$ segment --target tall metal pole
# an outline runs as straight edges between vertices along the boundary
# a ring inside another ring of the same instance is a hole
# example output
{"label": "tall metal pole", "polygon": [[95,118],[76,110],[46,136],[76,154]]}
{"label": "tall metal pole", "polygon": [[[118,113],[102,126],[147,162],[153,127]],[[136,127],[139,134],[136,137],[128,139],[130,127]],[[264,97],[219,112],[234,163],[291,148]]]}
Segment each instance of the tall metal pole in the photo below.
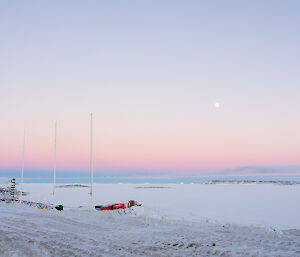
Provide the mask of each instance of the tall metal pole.
{"label": "tall metal pole", "polygon": [[54,166],[53,181],[53,197],[55,193],[56,179],[56,143],[57,127],[57,121],[55,121],[55,126],[54,141]]}
{"label": "tall metal pole", "polygon": [[23,183],[24,177],[24,160],[25,148],[25,144],[26,130],[24,129],[23,145],[22,158],[22,163],[21,178],[21,184]]}
{"label": "tall metal pole", "polygon": [[93,115],[91,112],[90,121],[90,173],[91,179],[90,192],[91,200],[92,202],[93,190]]}

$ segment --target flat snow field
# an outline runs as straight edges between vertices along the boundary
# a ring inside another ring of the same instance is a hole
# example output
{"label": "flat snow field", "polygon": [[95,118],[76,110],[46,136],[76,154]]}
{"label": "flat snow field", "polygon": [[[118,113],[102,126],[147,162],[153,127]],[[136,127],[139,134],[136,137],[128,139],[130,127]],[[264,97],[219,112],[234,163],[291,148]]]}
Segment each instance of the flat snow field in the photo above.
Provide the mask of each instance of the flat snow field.
{"label": "flat snow field", "polygon": [[172,184],[164,185],[142,184],[94,184],[93,205],[124,202],[136,200],[144,205],[140,207],[135,207],[134,212],[123,215],[113,212],[102,212],[90,210],[91,201],[89,195],[89,188],[81,187],[56,188],[54,198],[52,194],[53,185],[48,184],[23,184],[23,191],[30,193],[23,199],[47,203],[62,204],[66,207],[62,213],[55,210],[43,210],[16,203],[12,204],[0,203],[0,256],[294,256],[300,256],[300,185],[242,184]]}

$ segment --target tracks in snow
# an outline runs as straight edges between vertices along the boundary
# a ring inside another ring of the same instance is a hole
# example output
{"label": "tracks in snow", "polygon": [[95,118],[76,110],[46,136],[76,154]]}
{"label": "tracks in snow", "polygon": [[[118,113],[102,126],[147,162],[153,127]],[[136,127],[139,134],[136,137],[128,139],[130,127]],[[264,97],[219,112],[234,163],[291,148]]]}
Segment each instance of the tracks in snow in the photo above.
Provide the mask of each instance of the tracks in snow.
{"label": "tracks in snow", "polygon": [[0,256],[135,256],[294,256],[300,256],[300,236],[298,230],[279,232],[270,229],[255,227],[243,227],[226,225],[201,223],[188,223],[165,220],[158,220],[145,217],[132,217],[124,215],[113,215],[106,213],[83,211],[74,211],[58,212],[51,210],[41,210],[32,208],[0,204]]}

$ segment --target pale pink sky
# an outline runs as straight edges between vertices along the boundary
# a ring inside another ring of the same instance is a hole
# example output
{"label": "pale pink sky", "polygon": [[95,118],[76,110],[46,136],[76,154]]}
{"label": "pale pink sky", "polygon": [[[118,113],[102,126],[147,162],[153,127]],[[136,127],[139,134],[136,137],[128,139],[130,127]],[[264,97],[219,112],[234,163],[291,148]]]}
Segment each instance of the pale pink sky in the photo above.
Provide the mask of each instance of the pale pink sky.
{"label": "pale pink sky", "polygon": [[[38,4],[6,2],[0,3],[0,120],[0,171],[21,169],[23,128],[27,131],[26,141],[25,166],[27,170],[52,170],[54,123],[58,120],[57,151],[58,170],[85,171],[89,170],[89,113],[94,112],[94,158],[96,171],[137,172],[189,174],[200,174],[204,172],[249,165],[300,164],[300,74],[300,36],[298,32],[300,26],[299,1],[262,3],[257,1],[240,4],[234,1],[216,3],[197,1],[163,1],[106,3],[99,1],[77,2],[46,2]],[[214,105],[217,101],[222,104],[217,110]]]}

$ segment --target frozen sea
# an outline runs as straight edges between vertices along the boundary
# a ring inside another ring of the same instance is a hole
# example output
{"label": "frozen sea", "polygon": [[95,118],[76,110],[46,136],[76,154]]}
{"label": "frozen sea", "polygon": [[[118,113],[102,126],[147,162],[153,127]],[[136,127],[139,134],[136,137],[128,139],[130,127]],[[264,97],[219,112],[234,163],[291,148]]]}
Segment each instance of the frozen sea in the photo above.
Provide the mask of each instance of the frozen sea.
{"label": "frozen sea", "polygon": [[[26,200],[41,202],[51,204],[63,204],[66,208],[61,212],[54,210],[43,210],[19,204],[12,204],[0,203],[0,256],[294,256],[300,256],[300,188],[300,184],[286,185],[273,183],[261,184],[234,184],[230,183],[210,184],[183,181],[176,183],[125,183],[121,182],[111,183],[95,183],[93,198],[89,196],[89,187],[57,187],[53,196],[53,185],[49,183],[24,183],[22,189],[29,195],[22,197]],[[133,212],[125,214],[120,214],[116,212],[100,212],[91,209],[93,205],[125,202],[132,199],[142,203],[143,207],[135,207]]]}
{"label": "frozen sea", "polygon": [[[263,175],[257,176],[135,176],[113,175],[115,176],[109,174],[105,175],[94,175],[94,182],[97,183],[111,184],[116,183],[131,183],[142,184],[146,183],[155,184],[178,184],[182,183],[187,184],[201,184],[206,183],[213,180],[228,181],[283,181],[296,182],[300,183],[300,176],[261,176]],[[57,172],[57,183],[89,183],[90,181],[89,173],[66,173],[68,172],[61,173]],[[24,183],[53,183],[53,172],[29,173],[28,175],[27,171],[24,178]],[[20,176],[20,172],[1,172],[0,182],[5,183],[9,182],[12,177],[19,178]]]}

